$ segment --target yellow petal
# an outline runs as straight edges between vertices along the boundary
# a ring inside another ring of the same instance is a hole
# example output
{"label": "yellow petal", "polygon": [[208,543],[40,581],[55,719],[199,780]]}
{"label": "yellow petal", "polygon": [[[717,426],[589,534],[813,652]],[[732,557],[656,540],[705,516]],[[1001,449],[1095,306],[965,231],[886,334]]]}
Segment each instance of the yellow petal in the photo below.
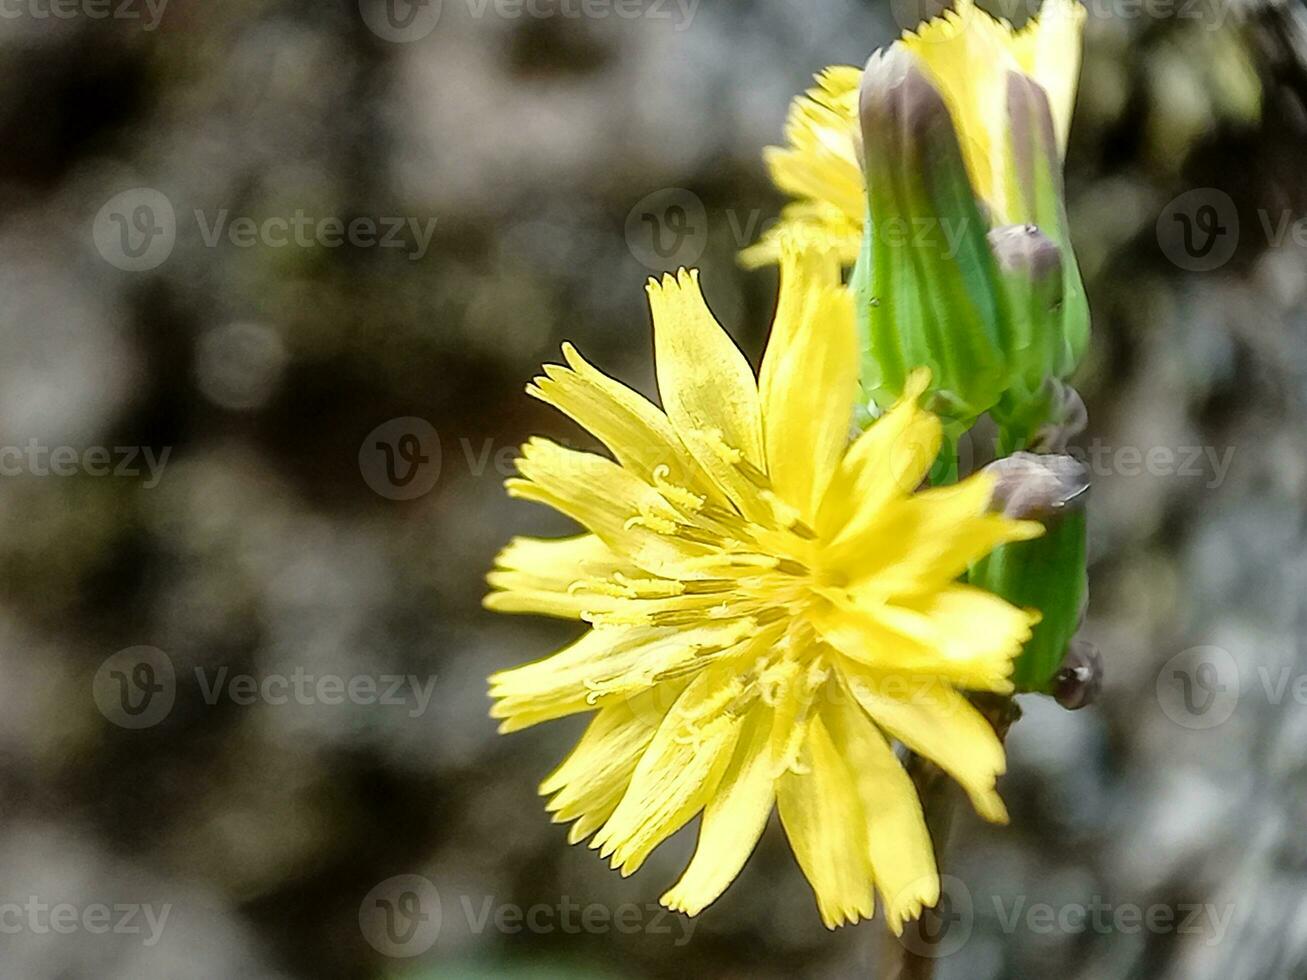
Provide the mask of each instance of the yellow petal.
{"label": "yellow petal", "polygon": [[768,147],[763,157],[775,186],[799,199],[783,210],[780,222],[757,244],[741,254],[741,262],[750,267],[780,261],[782,240],[799,238],[832,249],[843,265],[852,265],[860,248],[866,205],[863,173],[859,156],[861,139],[857,110],[860,69],[836,65],[816,76],[817,85],[793,101],[785,128],[787,147]]}
{"label": "yellow petal", "polygon": [[814,623],[824,641],[873,677],[882,678],[889,684],[898,683],[901,678],[944,680],[961,688],[1010,693],[1013,653],[1010,647],[997,648],[980,646],[974,651],[944,650],[936,631],[926,616],[912,610],[884,605],[873,608],[862,607],[846,598],[814,611]]}
{"label": "yellow petal", "polygon": [[866,206],[859,152],[860,134],[857,123],[858,95],[862,71],[852,66],[833,66],[816,75],[817,86],[795,99],[790,108],[785,129],[788,148],[770,147],[764,153],[764,159],[778,188],[798,198],[828,202],[852,219],[861,220]]}
{"label": "yellow petal", "polygon": [[939,887],[932,844],[915,786],[885,739],[842,685],[839,698],[825,707],[822,714],[834,741],[853,774],[868,822],[867,833],[872,868],[888,925],[899,936],[904,922],[918,917],[924,907],[932,907],[938,900]]}
{"label": "yellow petal", "polygon": [[1003,177],[1008,169],[1006,132],[1007,116],[1006,87],[1007,72],[1020,69],[1013,50],[1012,28],[997,21],[970,0],[957,0],[955,7],[904,36],[901,43],[921,61],[948,106],[976,192],[1000,215],[1007,214]]}
{"label": "yellow petal", "polygon": [[687,670],[698,670],[746,645],[763,642],[767,634],[759,634],[755,620],[745,617],[680,629],[653,627],[592,629],[571,645],[543,660],[491,675],[490,696],[496,700],[490,715],[503,720],[500,732],[514,731],[545,721],[588,710],[643,692],[666,680],[682,677]]}
{"label": "yellow petal", "polygon": [[980,472],[957,484],[927,490],[909,497],[889,500],[878,512],[870,513],[869,506],[841,534],[826,556],[829,566],[841,569],[851,589],[872,596],[887,598],[908,593],[930,591],[953,581],[971,565],[1003,544],[1041,536],[1045,529],[1035,521],[1019,521],[988,512],[993,490],[993,476]]}
{"label": "yellow petal", "polygon": [[929,384],[929,373],[919,370],[910,375],[903,396],[893,408],[869,427],[851,446],[831,481],[819,510],[817,529],[821,536],[832,543],[832,554],[838,551],[838,542],[853,539],[874,521],[887,502],[912,493],[924,478],[938,454],[941,438],[940,423],[936,417],[918,407],[917,402]]}
{"label": "yellow petal", "polygon": [[828,202],[803,200],[784,206],[777,222],[765,231],[759,241],[740,253],[739,262],[746,268],[755,268],[780,262],[784,242],[805,241],[813,247],[828,250],[836,256],[841,266],[847,268],[855,263],[860,252],[864,220],[864,216],[851,217]]}
{"label": "yellow petal", "polygon": [[774,770],[777,775],[784,770],[799,767],[798,759],[807,738],[809,727],[817,713],[817,702],[829,677],[829,671],[824,664],[810,657],[800,659],[786,657],[769,667],[759,682],[774,710],[775,716],[771,734],[770,753],[774,761]]}
{"label": "yellow petal", "polygon": [[521,477],[508,480],[505,485],[511,496],[547,504],[582,524],[616,552],[628,556],[635,563],[664,564],[709,553],[708,549],[664,532],[674,528],[677,513],[657,490],[614,462],[596,454],[570,450],[543,438],[533,438],[524,445],[517,466]]}
{"label": "yellow petal", "polygon": [[652,850],[700,811],[712,796],[731,759],[742,719],[723,708],[739,693],[738,683],[731,683],[725,674],[706,672],[692,681],[667,715],[633,773],[629,787],[612,815],[590,844],[626,876],[637,870]]}
{"label": "yellow petal", "polygon": [[661,897],[661,903],[668,908],[693,916],[715,901],[736,877],[752,852],[766,824],[775,800],[773,765],[770,751],[771,711],[756,707],[745,717],[732,759],[703,815],[695,854],[679,881]]}
{"label": "yellow petal", "polygon": [[759,377],[768,468],[773,489],[784,501],[798,508],[805,520],[811,523],[833,472],[847,446],[857,394],[859,361],[851,293],[839,283],[839,268],[833,255],[810,248],[788,247],[782,261],[780,300]]}
{"label": "yellow petal", "polygon": [[1030,637],[1032,628],[1040,619],[1039,612],[1020,609],[995,595],[974,586],[955,584],[920,597],[900,600],[886,607],[880,614],[897,628],[933,645],[946,662],[1012,660]]}
{"label": "yellow petal", "polygon": [[[1039,16],[1018,32],[978,8],[972,0],[957,0],[954,9],[906,34],[901,43],[918,56],[946,99],[975,190],[1000,219],[1014,220],[1008,198],[1011,149],[1007,137],[1007,82],[1009,71],[1026,74],[1047,93],[1061,150],[1065,152],[1078,79],[1085,8],[1074,0],[1047,0]],[[865,212],[865,187],[861,164],[861,132],[857,109],[861,70],[840,66],[818,75],[818,85],[794,101],[786,125],[787,146],[767,148],[763,156],[774,183],[797,200],[783,209],[780,221],[740,257],[747,268],[780,261],[783,240],[801,234],[834,250],[846,268],[856,261],[860,249]]]}
{"label": "yellow petal", "polygon": [[[575,843],[589,836],[608,819],[622,797],[641,756],[651,742],[657,727],[657,720],[649,716],[656,708],[655,695],[648,693],[604,708],[597,713],[571,754],[540,786],[541,795],[553,795],[546,807],[556,822],[576,821],[569,830],[569,842]],[[685,685],[675,685],[675,697]]]}
{"label": "yellow petal", "polygon": [[1014,54],[1021,67],[1047,93],[1061,152],[1065,154],[1076,95],[1081,59],[1083,25],[1086,17],[1086,8],[1075,0],[1045,0],[1038,17],[1016,34],[1013,43]]}
{"label": "yellow petal", "polygon": [[1084,8],[1073,0],[1048,0],[1038,18],[1016,33],[1007,22],[997,20],[968,0],[958,0],[954,8],[903,37],[902,43],[922,61],[948,106],[977,194],[989,204],[1000,222],[1012,219],[1007,176],[1011,169],[1011,148],[1008,138],[1007,84],[1010,71],[1028,75],[1047,93],[1061,150],[1065,152],[1078,78]]}
{"label": "yellow petal", "polygon": [[813,719],[800,756],[799,771],[786,771],[777,780],[777,801],[781,820],[796,857],[815,894],[823,923],[830,928],[868,918],[873,914],[872,871],[867,834],[867,816],[853,775],[819,716]]}
{"label": "yellow petal", "polygon": [[656,369],[660,396],[666,412],[679,437],[705,471],[745,514],[757,513],[757,485],[746,475],[749,467],[758,472],[765,471],[761,413],[756,382],[747,360],[709,311],[701,293],[697,272],[682,270],[675,277],[665,276],[661,282],[650,280],[647,289],[654,323]]}
{"label": "yellow petal", "polygon": [[996,778],[1005,771],[1005,751],[989,724],[961,694],[944,684],[925,682],[898,687],[891,695],[887,686],[851,675],[850,688],[858,701],[876,723],[913,751],[932,761],[959,782],[967,792],[977,812],[990,821],[1007,822],[1007,812],[996,790]]}
{"label": "yellow petal", "polygon": [[709,493],[712,489],[711,484],[681,443],[667,417],[643,396],[606,376],[586,362],[571,344],[563,344],[563,353],[568,366],[546,365],[544,376],[536,378],[527,392],[567,414],[606,445],[620,464],[647,482],[653,483],[653,474],[661,467],[667,467],[667,480],[698,493]]}
{"label": "yellow petal", "polygon": [[599,601],[599,597],[572,589],[573,585],[588,578],[608,578],[616,574],[638,574],[635,566],[622,560],[595,535],[589,534],[560,539],[514,538],[495,559],[496,569],[487,576],[488,582],[495,590],[482,601],[487,609],[510,613],[533,613],[578,620],[588,610],[612,605],[615,600]]}
{"label": "yellow petal", "polygon": [[866,204],[860,156],[861,133],[856,113],[861,70],[847,66],[835,66],[816,76],[818,85],[793,101],[786,124],[787,146],[764,149],[764,161],[776,186],[798,198],[783,209],[778,223],[740,257],[746,268],[780,262],[784,241],[804,241],[832,252],[843,266],[852,266],[860,251]]}

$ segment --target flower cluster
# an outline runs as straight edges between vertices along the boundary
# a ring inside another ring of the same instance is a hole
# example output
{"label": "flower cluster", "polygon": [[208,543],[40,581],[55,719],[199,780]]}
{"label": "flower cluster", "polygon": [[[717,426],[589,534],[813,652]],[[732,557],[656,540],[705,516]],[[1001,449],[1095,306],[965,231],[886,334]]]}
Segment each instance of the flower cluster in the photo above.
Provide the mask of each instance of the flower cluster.
{"label": "flower cluster", "polygon": [[[777,311],[758,377],[703,300],[698,273],[684,270],[649,284],[660,407],[592,367],[571,346],[526,389],[591,432],[611,455],[579,452],[540,438],[525,445],[509,493],[554,507],[584,529],[574,538],[514,540],[496,559],[487,608],[577,620],[585,632],[557,654],[491,677],[492,713],[505,733],[577,713],[594,716],[573,753],[540,786],[550,812],[624,874],[635,872],[659,843],[698,817],[699,846],[680,880],[661,899],[666,906],[694,916],[718,898],[742,869],[775,809],[828,927],[872,916],[878,892],[886,921],[896,931],[939,899],[937,868],[921,802],[893,743],[934,762],[963,787],[979,814],[994,822],[1007,819],[995,782],[1004,769],[1003,744],[965,692],[1012,693],[1015,660],[1042,617],[966,580],[979,562],[1043,536],[1044,525],[1003,513],[988,471],[935,487],[927,480],[952,422],[1032,393],[1027,380],[1061,376],[1067,338],[1047,338],[1049,297],[1065,309],[1069,268],[1058,173],[1073,90],[1080,14],[1065,0],[1054,0],[1042,23],[1016,34],[963,1],[956,12],[875,55],[867,70],[831,68],[791,112],[788,148],[768,152],[776,182],[799,199],[747,259],[782,267]],[[955,255],[911,256],[879,244],[885,221],[912,217],[965,218],[967,248]],[[858,434],[854,422],[870,397],[877,417]],[[1013,365],[1048,346],[1038,370]],[[1029,314],[1024,339],[1013,339],[1023,301]]]}
{"label": "flower cluster", "polygon": [[774,229],[741,257],[749,266],[775,261],[781,240],[798,236],[829,245],[853,271],[859,301],[865,395],[884,409],[899,396],[909,373],[920,364],[933,368],[936,406],[960,430],[986,410],[1010,430],[1009,445],[1022,446],[1057,407],[1056,384],[1075,369],[1088,342],[1089,316],[1079,270],[1072,252],[1063,197],[1062,168],[1076,86],[1084,8],[1072,0],[1048,0],[1038,18],[1019,32],[964,0],[956,8],[872,56],[864,71],[834,67],[818,76],[818,86],[794,102],[787,127],[788,147],[769,149],[765,156],[777,186],[796,197]]}

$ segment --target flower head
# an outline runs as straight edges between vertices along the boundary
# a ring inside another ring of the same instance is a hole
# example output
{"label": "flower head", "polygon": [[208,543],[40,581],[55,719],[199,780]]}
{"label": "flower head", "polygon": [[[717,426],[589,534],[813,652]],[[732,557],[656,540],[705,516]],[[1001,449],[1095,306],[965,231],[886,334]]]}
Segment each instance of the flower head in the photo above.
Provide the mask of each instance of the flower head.
{"label": "flower head", "polygon": [[[1015,81],[1038,90],[1046,98],[1059,157],[1065,154],[1079,73],[1081,36],[1086,10],[1074,0],[1046,0],[1038,17],[1019,30],[975,6],[974,0],[957,0],[955,8],[903,35],[897,44],[914,58],[943,96],[963,151],[974,192],[986,206],[996,226],[1034,220],[1020,204],[1016,182],[1021,148],[1012,141],[1014,105],[1010,88]],[[850,66],[833,66],[817,75],[818,85],[794,101],[785,130],[788,146],[770,148],[763,153],[775,185],[797,199],[782,213],[782,220],[759,242],[741,255],[747,266],[778,262],[781,240],[798,232],[825,240],[848,266],[858,257],[866,210],[858,94],[863,71]]]}
{"label": "flower head", "polygon": [[993,821],[1006,819],[994,782],[1005,766],[1001,743],[961,690],[1011,691],[1012,661],[1038,617],[957,579],[969,566],[1003,543],[1036,537],[1043,528],[990,511],[993,478],[981,473],[956,485],[916,492],[940,445],[940,424],[917,404],[927,380],[918,372],[904,400],[849,444],[859,370],[851,299],[829,252],[784,248],[780,302],[759,378],[708,310],[694,272],[649,283],[661,409],[588,365],[572,347],[527,389],[588,429],[612,452],[612,459],[536,439],[525,445],[510,494],[550,505],[582,524],[587,533],[562,540],[517,539],[499,556],[486,605],[493,610],[549,614],[590,624],[579,640],[547,659],[493,675],[490,691],[502,732],[585,711],[595,716],[572,754],[540,787],[554,816],[626,875],[636,870],[659,843],[701,813],[698,848],[681,880],[662,897],[664,905],[694,915],[714,901],[741,870],[775,807],[828,927],[870,916],[877,889],[893,929],[939,899],[934,857],[915,790],[890,744],[892,738],[933,760],[962,784],[979,812]]}
{"label": "flower head", "polygon": [[765,148],[763,156],[776,187],[797,199],[784,208],[780,222],[755,245],[743,252],[740,259],[749,267],[779,262],[782,239],[794,240],[801,233],[833,250],[845,267],[853,264],[860,250],[866,209],[866,192],[861,163],[861,138],[858,121],[858,107],[862,70],[849,66],[833,66],[816,75],[817,85],[792,102],[784,129],[788,146]]}

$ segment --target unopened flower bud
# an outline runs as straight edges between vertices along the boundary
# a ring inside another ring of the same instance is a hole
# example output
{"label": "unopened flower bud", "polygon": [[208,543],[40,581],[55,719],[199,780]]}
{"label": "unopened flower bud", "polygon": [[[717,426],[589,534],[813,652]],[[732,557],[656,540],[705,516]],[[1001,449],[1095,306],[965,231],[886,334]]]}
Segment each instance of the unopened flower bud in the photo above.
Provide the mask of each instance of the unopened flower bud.
{"label": "unopened flower bud", "polygon": [[1042,520],[1060,515],[1069,508],[1082,504],[1090,485],[1088,469],[1084,463],[1068,455],[1042,455],[1026,452],[1018,452],[988,465],[984,470],[996,477],[992,508],[1014,518]]}
{"label": "unopened flower bud", "polygon": [[1071,244],[1064,198],[1062,151],[1047,92],[1028,77],[1011,72],[1007,79],[1008,142],[1011,171],[1008,180],[1016,192],[1007,201],[1007,220],[1035,226],[1059,250],[1062,282],[1058,313],[1048,339],[1049,377],[1066,378],[1076,368],[1087,346],[1089,333],[1089,312],[1083,284]]}
{"label": "unopened flower bud", "polygon": [[1021,607],[1036,609],[1043,615],[1014,665],[1013,682],[1018,691],[1049,692],[1073,636],[1081,623],[1087,591],[1085,502],[1089,485],[1087,466],[1071,457],[1020,452],[984,467],[996,478],[991,508],[1008,516],[1042,521],[1047,532],[1040,538],[1003,546],[972,568],[967,580]]}
{"label": "unopened flower bud", "polygon": [[1072,639],[1067,653],[1052,682],[1052,692],[1058,703],[1069,710],[1076,710],[1093,703],[1101,691],[1103,680],[1103,666],[1101,654],[1095,645],[1077,636]]}
{"label": "unopened flower bud", "polygon": [[936,407],[951,418],[970,421],[993,405],[1006,387],[1006,370],[999,320],[1003,301],[994,259],[985,236],[989,225],[973,192],[964,157],[946,102],[910,51],[897,44],[872,56],[864,73],[860,95],[860,114],[868,200],[868,221],[853,281],[864,329],[864,388],[868,397],[884,408],[894,402],[914,367],[930,367]]}

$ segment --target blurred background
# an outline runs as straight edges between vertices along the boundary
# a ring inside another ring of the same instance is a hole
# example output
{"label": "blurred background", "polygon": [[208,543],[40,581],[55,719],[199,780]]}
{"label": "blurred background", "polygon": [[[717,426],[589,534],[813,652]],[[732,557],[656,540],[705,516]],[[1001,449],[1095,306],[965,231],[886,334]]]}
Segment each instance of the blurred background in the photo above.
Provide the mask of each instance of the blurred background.
{"label": "blurred background", "polygon": [[[734,258],[779,212],[759,151],[780,140],[788,102],[826,64],[856,63],[938,6],[849,0],[424,0],[6,0],[0,7],[0,869],[0,976],[11,978],[872,976],[879,922],[828,934],[776,825],[732,890],[694,922],[654,911],[693,847],[693,829],[665,844],[635,877],[622,879],[548,820],[535,788],[580,732],[579,718],[502,738],[487,715],[486,674],[545,655],[576,632],[565,624],[482,612],[483,572],[513,533],[566,534],[565,521],[501,492],[517,444],[537,432],[589,448],[588,437],[521,391],[566,338],[616,378],[654,392],[644,277],[682,263],[702,266],[708,301],[756,364],[774,302],[775,272],[743,273]],[[1066,171],[1073,228],[1094,315],[1094,345],[1077,381],[1092,418],[1079,447],[1093,472],[1090,635],[1108,670],[1100,703],[1075,714],[1034,698],[1011,734],[1005,829],[960,816],[949,859],[946,978],[1297,978],[1307,972],[1307,660],[1301,650],[1307,462],[1307,20],[1301,6],[1218,0],[1091,0],[1081,89]]]}

